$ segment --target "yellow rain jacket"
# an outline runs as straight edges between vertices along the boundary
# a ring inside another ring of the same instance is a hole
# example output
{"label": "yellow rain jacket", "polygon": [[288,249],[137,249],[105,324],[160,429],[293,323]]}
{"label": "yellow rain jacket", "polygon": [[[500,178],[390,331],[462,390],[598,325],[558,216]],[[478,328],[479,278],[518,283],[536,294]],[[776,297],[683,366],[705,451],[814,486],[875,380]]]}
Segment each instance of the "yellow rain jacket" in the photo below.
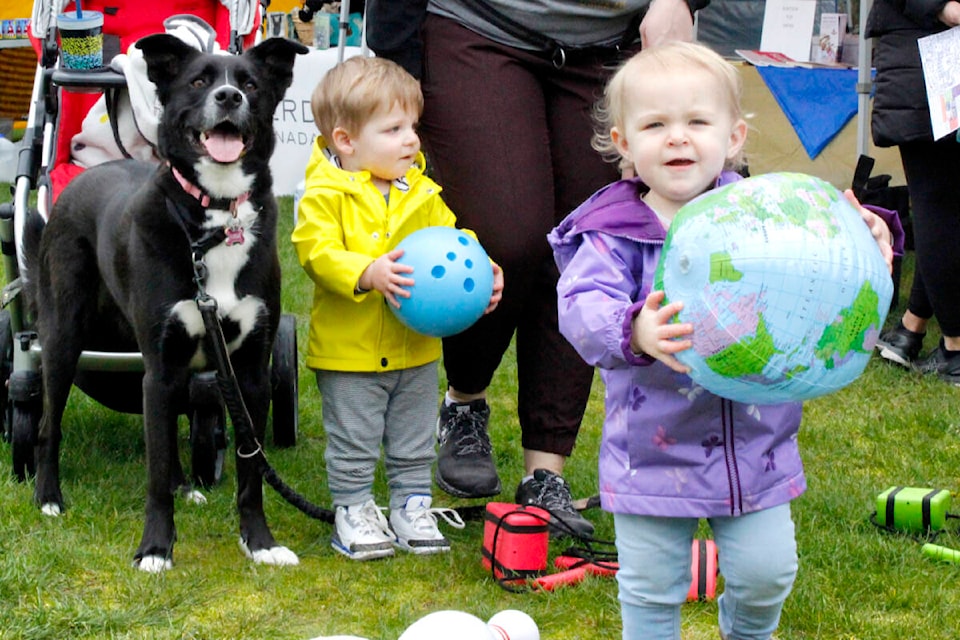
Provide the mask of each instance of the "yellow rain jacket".
{"label": "yellow rain jacket", "polygon": [[441,187],[423,173],[425,159],[422,152],[404,178],[393,183],[388,201],[372,182],[369,172],[347,172],[327,156],[325,140],[318,136],[306,169],[305,193],[299,203],[298,220],[291,237],[300,262],[315,284],[306,363],[309,368],[335,371],[376,372],[411,368],[439,359],[441,350],[440,338],[425,336],[407,328],[391,312],[383,295],[376,291],[355,294],[360,275],[374,259],[393,249],[410,233],[429,226],[455,227],[456,217],[439,196]]}

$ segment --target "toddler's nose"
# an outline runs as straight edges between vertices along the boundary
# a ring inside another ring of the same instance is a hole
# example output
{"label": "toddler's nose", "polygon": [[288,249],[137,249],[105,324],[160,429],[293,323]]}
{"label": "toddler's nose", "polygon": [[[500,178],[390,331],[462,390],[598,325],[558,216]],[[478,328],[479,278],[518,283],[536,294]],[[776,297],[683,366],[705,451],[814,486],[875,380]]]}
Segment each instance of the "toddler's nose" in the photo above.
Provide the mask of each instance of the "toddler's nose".
{"label": "toddler's nose", "polygon": [[675,145],[681,145],[688,142],[688,135],[685,127],[677,125],[670,128],[669,133],[669,143]]}

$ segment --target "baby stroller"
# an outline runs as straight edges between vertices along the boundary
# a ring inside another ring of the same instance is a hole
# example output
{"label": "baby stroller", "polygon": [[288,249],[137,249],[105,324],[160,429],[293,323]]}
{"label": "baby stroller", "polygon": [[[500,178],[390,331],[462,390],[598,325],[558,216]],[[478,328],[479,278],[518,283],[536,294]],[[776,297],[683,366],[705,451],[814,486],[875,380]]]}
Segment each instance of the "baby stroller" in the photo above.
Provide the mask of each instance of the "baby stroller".
{"label": "baby stroller", "polygon": [[[0,295],[0,412],[4,439],[11,443],[14,473],[20,481],[35,472],[35,452],[43,399],[40,365],[41,345],[21,297],[23,260],[21,246],[23,227],[33,197],[40,214],[46,219],[64,185],[87,166],[122,157],[159,160],[154,153],[156,134],[147,116],[157,117],[151,99],[140,105],[132,82],[148,83],[144,74],[141,80],[125,52],[142,36],[165,31],[196,42],[197,49],[219,48],[235,54],[256,43],[263,12],[260,0],[166,0],[154,4],[127,0],[85,0],[82,8],[104,13],[104,67],[90,70],[61,69],[57,43],[56,14],[76,8],[65,0],[36,0],[31,24],[32,40],[38,59],[27,127],[18,161],[13,203],[0,206],[0,244],[8,283]],[[74,384],[89,396],[110,409],[128,413],[142,413],[143,362],[136,343],[113,344],[107,339],[82,353]],[[191,382],[189,409],[192,478],[203,487],[220,481],[226,449],[225,411],[213,370],[195,373]],[[271,358],[273,444],[280,446],[295,445],[298,426],[298,387],[296,325],[294,315],[282,315]]]}

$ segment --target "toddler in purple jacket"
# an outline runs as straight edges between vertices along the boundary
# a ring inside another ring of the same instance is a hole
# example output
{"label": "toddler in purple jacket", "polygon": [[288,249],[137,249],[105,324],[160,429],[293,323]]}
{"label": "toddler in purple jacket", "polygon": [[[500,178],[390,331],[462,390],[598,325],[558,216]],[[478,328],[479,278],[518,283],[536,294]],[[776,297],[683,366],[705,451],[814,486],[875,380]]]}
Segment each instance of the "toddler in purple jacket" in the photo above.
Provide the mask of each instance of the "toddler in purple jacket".
{"label": "toddler in purple jacket", "polygon": [[[673,354],[690,347],[691,324],[670,322],[684,304],[678,299],[663,306],[664,292],[651,289],[667,228],[681,206],[708,190],[738,179],[747,127],[740,110],[741,82],[736,68],[708,48],[690,43],[673,43],[645,50],[628,60],[610,80],[598,110],[597,149],[634,171],[637,177],[605,186],[569,216],[548,236],[562,274],[558,283],[559,328],[586,361],[600,368],[606,388],[606,414],[599,463],[601,503],[614,516],[619,563],[618,579],[624,639],[680,640],[680,605],[685,601],[690,581],[691,543],[701,517],[709,521],[717,546],[725,587],[718,601],[720,634],[727,639],[768,639],[775,630],[797,571],[797,554],[790,502],[807,488],[797,444],[802,404],[749,405],[721,398],[696,385]],[[903,235],[894,214],[859,209],[890,264],[893,254],[891,233],[882,215]]]}

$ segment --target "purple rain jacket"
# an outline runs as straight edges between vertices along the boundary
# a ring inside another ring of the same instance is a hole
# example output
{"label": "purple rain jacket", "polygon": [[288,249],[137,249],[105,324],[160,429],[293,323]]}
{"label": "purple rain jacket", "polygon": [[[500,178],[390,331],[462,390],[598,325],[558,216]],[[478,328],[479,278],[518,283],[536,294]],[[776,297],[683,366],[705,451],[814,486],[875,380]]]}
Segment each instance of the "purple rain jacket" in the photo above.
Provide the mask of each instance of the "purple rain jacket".
{"label": "purple rain jacket", "polygon": [[[637,179],[616,182],[596,192],[547,236],[561,274],[557,287],[560,330],[587,363],[599,367],[605,386],[605,417],[599,461],[601,506],[609,512],[669,517],[735,516],[783,504],[802,494],[806,484],[797,443],[802,407],[799,402],[770,405],[747,405],[718,397],[656,360],[635,354],[630,350],[631,323],[650,291],[666,234],[655,213],[639,197],[647,188]],[[740,179],[736,173],[723,172],[716,187]]]}

